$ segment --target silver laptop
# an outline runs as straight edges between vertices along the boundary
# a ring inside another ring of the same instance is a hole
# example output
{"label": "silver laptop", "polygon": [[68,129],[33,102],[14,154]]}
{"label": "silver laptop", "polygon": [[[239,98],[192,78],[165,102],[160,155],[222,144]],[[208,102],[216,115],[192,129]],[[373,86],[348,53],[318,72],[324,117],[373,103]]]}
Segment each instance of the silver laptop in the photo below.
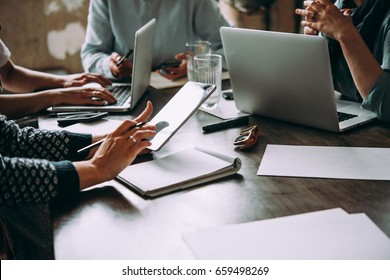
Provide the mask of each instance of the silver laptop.
{"label": "silver laptop", "polygon": [[335,132],[342,131],[373,120],[376,118],[374,114],[361,108],[360,103],[340,100],[340,94],[334,91],[329,58],[326,40],[320,36],[309,36],[301,34],[286,33],[225,27],[220,30],[236,106],[241,111]]}
{"label": "silver laptop", "polygon": [[[152,19],[137,31],[135,35],[134,53],[133,60],[133,68],[131,84],[117,83],[112,84],[109,89],[117,99],[118,103],[105,106],[96,106],[86,105],[80,106],[74,105],[56,106],[49,109],[54,112],[79,111],[95,111],[118,112],[126,112],[132,110],[137,103],[142,98],[150,83],[152,64],[154,38],[156,25],[156,20]],[[95,83],[86,85],[86,86],[97,87],[101,86]]]}

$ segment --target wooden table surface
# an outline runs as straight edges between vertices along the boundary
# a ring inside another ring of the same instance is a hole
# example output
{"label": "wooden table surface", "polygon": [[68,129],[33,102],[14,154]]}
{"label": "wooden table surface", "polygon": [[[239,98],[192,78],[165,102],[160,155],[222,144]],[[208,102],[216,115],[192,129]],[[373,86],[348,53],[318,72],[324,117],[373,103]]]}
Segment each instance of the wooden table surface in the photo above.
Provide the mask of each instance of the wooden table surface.
{"label": "wooden table surface", "polygon": [[[203,135],[201,127],[207,124],[218,122],[217,118],[199,110],[159,152],[141,159],[145,160],[162,157],[187,147],[196,146],[203,146],[240,157],[243,163],[242,169],[235,175],[209,183],[149,200],[140,197],[116,181],[107,182],[83,191],[80,196],[80,201],[57,208],[54,221],[55,249],[57,259],[194,259],[193,255],[182,239],[182,233],[200,228],[248,222],[339,207],[350,213],[366,213],[380,229],[390,236],[390,181],[349,180],[298,178],[256,176],[256,174],[267,144],[338,146],[373,147],[390,147],[390,126],[383,124],[378,121],[342,134],[337,134],[256,116],[250,116],[250,124],[259,124],[260,136],[258,144],[250,150],[244,151],[235,150],[232,142],[243,126]],[[155,107],[155,113],[171,98],[178,89],[166,90],[149,89],[131,116],[135,116],[143,109],[147,100],[151,100]],[[129,115],[113,115],[112,118],[125,118]]]}

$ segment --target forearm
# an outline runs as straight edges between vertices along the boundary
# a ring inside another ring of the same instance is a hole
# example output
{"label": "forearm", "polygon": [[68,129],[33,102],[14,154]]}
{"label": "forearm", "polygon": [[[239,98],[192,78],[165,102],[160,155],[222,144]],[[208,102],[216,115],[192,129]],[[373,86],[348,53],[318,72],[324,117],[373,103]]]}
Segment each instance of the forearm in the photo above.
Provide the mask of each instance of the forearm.
{"label": "forearm", "polygon": [[91,144],[91,134],[76,134],[65,130],[51,131],[35,129],[31,127],[28,127],[21,129],[12,121],[7,121],[4,116],[0,116],[0,146],[1,156],[17,157],[38,158],[53,161],[74,160],[82,160],[87,157],[87,153],[76,153],[79,149]]}
{"label": "forearm", "polygon": [[2,79],[3,85],[7,90],[12,92],[21,93],[32,92],[45,89],[58,88],[64,87],[64,83],[66,82],[66,78],[59,75],[55,75],[47,73],[32,70],[19,66],[14,65],[10,60],[2,69]]}
{"label": "forearm", "polygon": [[56,98],[56,94],[52,93],[49,90],[44,92],[35,93],[17,94],[0,94],[0,112],[5,115],[9,118],[13,119],[18,118],[35,113],[54,105],[57,103]]}
{"label": "forearm", "polygon": [[353,79],[358,90],[363,99],[366,99],[372,87],[379,77],[383,74],[383,70],[370,51],[364,42],[360,35],[356,29],[351,29],[351,32],[346,33],[340,36],[338,40],[340,44],[345,58],[351,73]]}

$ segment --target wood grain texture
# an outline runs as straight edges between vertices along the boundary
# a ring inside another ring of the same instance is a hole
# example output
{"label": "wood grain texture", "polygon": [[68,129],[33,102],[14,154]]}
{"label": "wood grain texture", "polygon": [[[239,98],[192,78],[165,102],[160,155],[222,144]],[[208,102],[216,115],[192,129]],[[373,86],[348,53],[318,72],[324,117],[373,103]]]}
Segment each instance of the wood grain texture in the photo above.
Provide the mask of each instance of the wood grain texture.
{"label": "wood grain texture", "polygon": [[[58,208],[54,219],[56,258],[64,259],[193,259],[192,254],[181,238],[181,233],[200,228],[254,221],[340,207],[350,213],[366,213],[380,229],[390,236],[390,181],[344,180],[301,178],[263,177],[256,174],[267,144],[339,146],[390,147],[390,126],[378,122],[370,124],[346,133],[337,134],[260,117],[251,116],[250,125],[259,124],[260,136],[258,144],[250,150],[244,151],[235,150],[232,141],[243,127],[234,128],[203,135],[201,126],[218,121],[215,117],[200,111],[195,114],[159,152],[145,159],[159,158],[185,148],[197,145],[203,146],[240,157],[244,163],[239,174],[151,200],[143,199],[116,181],[111,181],[82,192],[79,201],[66,207]],[[136,116],[145,105],[147,100],[151,100],[155,107],[155,114],[173,95],[178,89],[158,91],[151,88],[131,115],[115,115],[114,118],[124,118]]]}

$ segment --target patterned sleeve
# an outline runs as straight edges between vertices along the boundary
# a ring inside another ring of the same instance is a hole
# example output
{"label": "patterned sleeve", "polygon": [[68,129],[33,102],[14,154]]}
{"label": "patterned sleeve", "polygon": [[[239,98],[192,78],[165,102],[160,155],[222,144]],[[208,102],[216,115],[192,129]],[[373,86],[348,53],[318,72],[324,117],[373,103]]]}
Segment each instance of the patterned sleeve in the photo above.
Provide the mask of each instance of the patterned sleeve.
{"label": "patterned sleeve", "polygon": [[86,155],[77,155],[77,150],[82,147],[91,143],[91,135],[74,134],[64,131],[52,132],[29,128],[20,129],[13,121],[7,121],[4,116],[0,116],[0,207],[29,204],[37,204],[46,203],[56,198],[60,198],[75,196],[79,191],[79,178],[76,169],[70,160],[78,160],[83,159]]}

